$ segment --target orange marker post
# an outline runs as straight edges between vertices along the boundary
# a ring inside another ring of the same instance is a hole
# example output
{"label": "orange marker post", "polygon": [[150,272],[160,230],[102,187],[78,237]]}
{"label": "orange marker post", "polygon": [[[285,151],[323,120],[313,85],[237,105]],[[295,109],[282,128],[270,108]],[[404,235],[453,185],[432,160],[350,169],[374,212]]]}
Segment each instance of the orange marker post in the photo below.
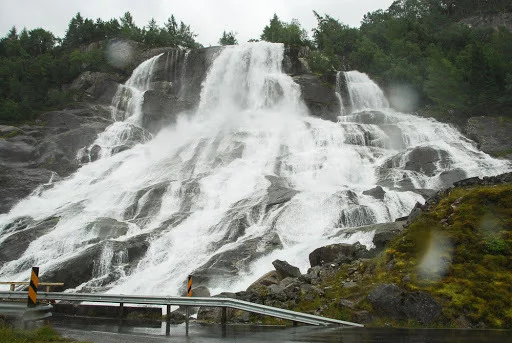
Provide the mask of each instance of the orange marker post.
{"label": "orange marker post", "polygon": [[190,274],[188,277],[187,292],[187,296],[190,297],[192,296],[192,277]]}
{"label": "orange marker post", "polygon": [[36,307],[37,298],[38,284],[38,279],[39,267],[32,267],[30,282],[28,292],[28,299],[27,306],[30,307]]}

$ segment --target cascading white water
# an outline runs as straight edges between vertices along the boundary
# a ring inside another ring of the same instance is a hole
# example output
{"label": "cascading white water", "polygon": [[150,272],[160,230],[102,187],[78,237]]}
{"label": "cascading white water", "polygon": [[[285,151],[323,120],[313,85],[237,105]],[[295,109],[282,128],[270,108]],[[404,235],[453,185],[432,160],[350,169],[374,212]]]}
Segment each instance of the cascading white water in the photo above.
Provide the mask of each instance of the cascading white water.
{"label": "cascading white water", "polygon": [[360,111],[366,109],[381,109],[389,107],[389,103],[384,95],[383,91],[365,74],[357,71],[349,71],[344,73],[348,85],[350,85],[348,89],[350,97],[351,107],[352,111]]}
{"label": "cascading white water", "polygon": [[[424,201],[414,188],[439,188],[445,171],[462,169],[468,176],[501,173],[510,166],[478,151],[454,129],[447,125],[390,110],[379,88],[361,84],[369,80],[364,74],[348,72],[347,83],[354,111],[335,123],[308,116],[300,97],[300,90],[290,77],[282,73],[283,45],[262,42],[225,48],[215,60],[203,84],[199,109],[195,116],[179,118],[176,125],[163,130],[149,142],[86,165],[69,178],[59,182],[53,188],[24,199],[7,214],[0,215],[0,244],[14,233],[10,225],[17,218],[29,216],[36,221],[51,217],[60,218],[54,228],[33,241],[19,258],[1,265],[0,276],[5,279],[22,279],[31,265],[38,264],[43,274],[101,244],[93,278],[77,288],[128,294],[176,294],[188,274],[201,271],[211,273],[207,283],[217,291],[239,290],[272,268],[270,262],[278,257],[307,270],[309,252],[322,245],[356,239],[371,247],[372,232],[345,239],[332,235],[343,228],[390,221],[407,214],[418,201]],[[443,156],[426,165],[435,169],[425,173],[407,164],[417,149],[427,147]],[[148,242],[149,247],[135,265],[125,268],[131,257],[128,247],[133,241]],[[120,229],[103,231],[97,223],[105,218],[113,218]],[[383,185],[385,193],[382,200],[362,193],[378,185]],[[132,122],[137,115],[130,112],[125,121]],[[403,184],[404,175],[413,185],[407,188]],[[358,111],[370,107],[380,111]],[[279,197],[288,194],[286,201]]]}
{"label": "cascading white water", "polygon": [[112,118],[114,121],[104,132],[99,134],[97,139],[91,146],[97,145],[100,149],[99,157],[109,157],[115,149],[132,142],[143,142],[151,139],[151,134],[142,130],[142,106],[145,92],[150,89],[155,65],[157,61],[163,54],[160,54],[149,59],[140,64],[133,72],[131,76],[124,85],[119,85],[118,89],[112,101]]}
{"label": "cascading white water", "polygon": [[342,84],[342,78],[344,78],[344,73],[339,71],[336,74],[336,96],[337,96],[340,107],[340,115],[345,115],[346,113],[345,105],[343,101],[343,98],[341,94]]}

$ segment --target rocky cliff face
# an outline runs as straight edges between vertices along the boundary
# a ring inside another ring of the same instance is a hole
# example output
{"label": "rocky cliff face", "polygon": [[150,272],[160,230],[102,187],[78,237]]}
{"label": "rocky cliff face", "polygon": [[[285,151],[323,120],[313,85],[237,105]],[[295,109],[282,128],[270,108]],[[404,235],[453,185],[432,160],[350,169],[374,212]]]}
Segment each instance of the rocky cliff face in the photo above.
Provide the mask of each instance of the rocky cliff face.
{"label": "rocky cliff face", "polygon": [[52,183],[73,173],[79,166],[76,156],[79,149],[92,143],[97,136],[101,132],[111,123],[109,110],[103,106],[89,103],[78,103],[58,111],[54,111],[42,114],[34,125],[23,125],[18,127],[6,126],[0,126],[0,186],[2,190],[2,197],[0,197],[0,213],[5,213],[17,202],[28,195],[39,187],[51,187]]}

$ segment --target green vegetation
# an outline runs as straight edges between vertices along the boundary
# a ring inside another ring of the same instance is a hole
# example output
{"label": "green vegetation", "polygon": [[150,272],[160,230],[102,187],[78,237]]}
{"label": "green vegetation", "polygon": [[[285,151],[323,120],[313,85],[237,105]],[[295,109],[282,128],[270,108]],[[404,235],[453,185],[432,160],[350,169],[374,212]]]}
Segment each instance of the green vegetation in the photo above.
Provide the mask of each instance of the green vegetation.
{"label": "green vegetation", "polygon": [[24,330],[14,329],[4,325],[0,324],[0,343],[40,343],[75,342],[75,341],[61,337],[56,331],[51,328],[46,326],[33,330]]}
{"label": "green vegetation", "polygon": [[265,41],[277,43],[283,43],[291,47],[295,47],[308,46],[310,42],[307,36],[307,32],[303,29],[298,21],[294,19],[291,23],[282,22],[275,13],[273,17],[270,21],[269,25],[265,26],[262,33],[260,38]]}
{"label": "green vegetation", "polygon": [[[433,210],[424,214],[412,224],[403,237],[394,241],[386,255],[387,261],[394,258],[401,269],[396,269],[387,276],[397,283],[404,271],[408,271],[414,280],[411,287],[427,291],[436,296],[443,305],[443,313],[447,320],[453,324],[461,314],[474,323],[483,323],[489,327],[500,328],[512,328],[512,290],[510,286],[512,282],[512,184],[495,186],[475,187],[470,189],[456,188],[443,198]],[[449,269],[441,280],[434,278],[427,272],[417,271],[420,261],[434,240],[443,243]]]}
{"label": "green vegetation", "polygon": [[[512,328],[512,322],[512,209],[512,184],[492,186],[478,186],[470,188],[456,188],[446,193],[431,210],[424,213],[388,245],[388,249],[379,256],[369,261],[343,266],[324,279],[320,287],[325,289],[325,296],[311,301],[302,300],[295,309],[308,312],[321,309],[324,315],[347,320],[354,320],[354,311],[373,310],[365,298],[378,284],[394,283],[408,290],[428,292],[436,298],[443,308],[442,316],[435,325],[442,327],[458,327],[462,317],[474,325],[484,325],[490,328]],[[353,288],[344,288],[341,283],[349,276],[348,269],[356,269],[361,278]],[[384,317],[373,323],[378,326],[386,322],[396,325],[413,327],[420,326],[415,322],[397,322]],[[356,304],[353,310],[338,305],[340,299],[348,299]],[[435,256],[437,263],[428,264],[429,252]]]}
{"label": "green vegetation", "polygon": [[232,31],[229,32],[223,31],[222,37],[220,38],[218,43],[221,45],[237,45],[238,43],[237,39],[236,38],[236,33],[235,33]]}
{"label": "green vegetation", "polygon": [[490,155],[497,158],[503,157],[507,157],[508,155],[512,154],[512,148],[508,149],[503,149],[505,150],[491,152]]}
{"label": "green vegetation", "polygon": [[182,22],[178,24],[172,14],[163,27],[159,27],[153,19],[143,29],[136,26],[130,13],[126,12],[122,18],[106,21],[83,18],[79,13],[71,19],[65,37],[61,39],[56,37],[50,32],[40,28],[29,31],[25,29],[18,33],[14,26],[0,42],[0,123],[13,123],[30,120],[42,111],[56,108],[66,103],[79,99],[79,94],[65,89],[65,85],[70,83],[81,73],[85,71],[115,72],[127,76],[134,66],[128,66],[121,68],[110,65],[105,56],[107,41],[120,39],[131,40],[142,43],[147,47],[157,47],[164,46],[190,48],[196,48],[202,46],[193,40],[196,36],[187,25]]}
{"label": "green vegetation", "polygon": [[512,11],[512,2],[504,0],[482,1],[454,0],[397,0],[386,10],[379,10],[365,15],[359,28],[351,28],[328,15],[322,16],[314,11],[318,24],[313,30],[313,42],[309,41],[305,34],[299,35],[301,25],[295,21],[294,38],[284,33],[287,27],[276,15],[264,29],[261,39],[272,42],[308,46],[313,49],[308,58],[312,71],[321,75],[331,74],[338,70],[359,70],[368,74],[387,90],[405,87],[418,95],[417,108],[428,110],[428,115],[434,115],[448,121],[464,121],[467,117],[477,114],[512,116],[512,32],[504,28],[499,29],[470,27],[460,20],[477,15],[487,15]]}

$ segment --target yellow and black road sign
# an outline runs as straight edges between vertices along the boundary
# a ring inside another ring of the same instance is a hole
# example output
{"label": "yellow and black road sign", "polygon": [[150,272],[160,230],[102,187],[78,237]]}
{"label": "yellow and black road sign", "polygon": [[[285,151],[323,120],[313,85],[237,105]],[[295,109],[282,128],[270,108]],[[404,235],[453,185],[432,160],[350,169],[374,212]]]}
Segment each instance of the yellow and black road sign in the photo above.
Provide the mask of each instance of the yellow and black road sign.
{"label": "yellow and black road sign", "polygon": [[32,267],[30,282],[28,292],[28,307],[34,307],[36,306],[37,296],[38,285],[39,281],[38,279],[39,267]]}
{"label": "yellow and black road sign", "polygon": [[192,296],[192,276],[190,275],[189,274],[188,279],[187,292],[187,296],[190,297]]}

